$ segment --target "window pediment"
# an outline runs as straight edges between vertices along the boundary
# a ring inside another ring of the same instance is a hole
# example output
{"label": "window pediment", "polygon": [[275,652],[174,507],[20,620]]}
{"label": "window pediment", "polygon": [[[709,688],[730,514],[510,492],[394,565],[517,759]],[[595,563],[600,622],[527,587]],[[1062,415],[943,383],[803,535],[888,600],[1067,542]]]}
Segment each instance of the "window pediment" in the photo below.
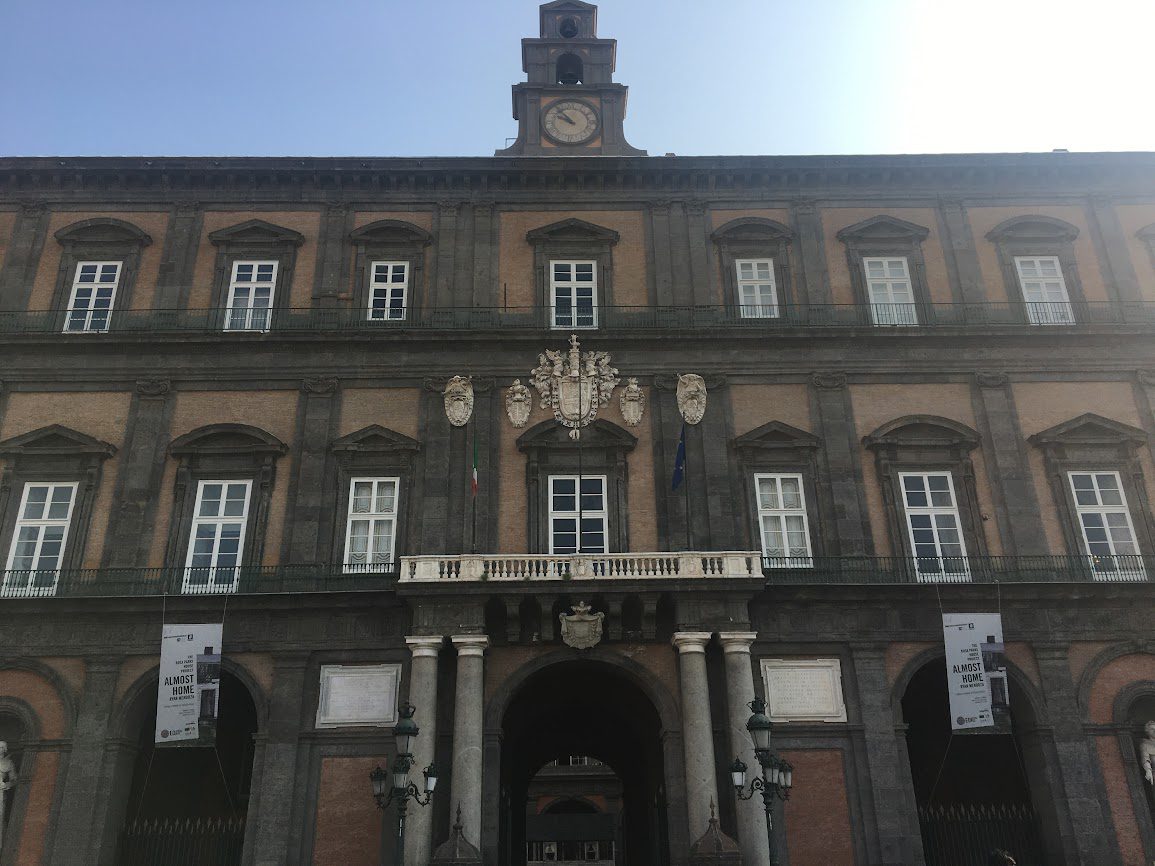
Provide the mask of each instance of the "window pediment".
{"label": "window pediment", "polygon": [[744,217],[729,221],[714,231],[710,236],[716,243],[769,242],[790,243],[793,238],[793,233],[786,225],[771,219],[759,217]]}
{"label": "window pediment", "polygon": [[957,447],[969,452],[980,444],[979,434],[965,424],[938,416],[911,415],[888,422],[863,439],[864,446],[873,450],[884,448],[930,448]]}
{"label": "window pediment", "polygon": [[523,452],[534,450],[565,450],[569,451],[602,449],[627,452],[632,451],[637,444],[637,438],[619,426],[603,419],[598,419],[582,430],[582,437],[579,444],[569,437],[569,430],[553,419],[541,422],[528,430],[517,439],[518,449]]}
{"label": "window pediment", "polygon": [[0,457],[31,457],[88,455],[101,459],[109,458],[118,451],[115,446],[61,425],[51,425],[10,438],[0,443]]}
{"label": "window pediment", "polygon": [[553,243],[577,243],[615,245],[621,237],[618,232],[575,218],[570,218],[528,231],[525,237],[530,244]]}
{"label": "window pediment", "polygon": [[986,234],[987,239],[994,242],[1009,241],[1036,242],[1073,242],[1080,232],[1076,226],[1056,218],[1039,215],[1025,215],[1005,220]]}
{"label": "window pediment", "polygon": [[878,215],[846,227],[837,232],[837,238],[844,242],[850,241],[895,242],[911,243],[920,242],[929,236],[929,229],[911,222],[887,215]]}
{"label": "window pediment", "polygon": [[300,246],[304,241],[304,237],[301,233],[258,219],[252,219],[234,226],[212,232],[208,236],[213,245],[259,245],[263,246],[280,245]]}
{"label": "window pediment", "polygon": [[1155,242],[1155,223],[1154,223],[1143,228],[1136,232],[1136,236],[1148,242]]}
{"label": "window pediment", "polygon": [[780,421],[772,421],[742,435],[734,439],[734,447],[740,451],[771,451],[802,448],[817,449],[821,444],[819,437]]}
{"label": "window pediment", "polygon": [[541,11],[548,11],[552,12],[559,11],[595,11],[598,7],[593,4],[582,2],[579,0],[554,0],[554,2],[546,3],[540,7]]}
{"label": "window pediment", "polygon": [[239,424],[216,424],[199,428],[175,439],[169,449],[174,456],[183,456],[201,454],[234,455],[283,455],[289,448],[274,436],[256,427]]}
{"label": "window pediment", "polygon": [[152,237],[133,224],[123,220],[111,218],[94,218],[77,222],[64,227],[55,233],[56,239],[63,244],[122,244],[146,246],[152,243]]}
{"label": "window pediment", "polygon": [[1101,445],[1108,446],[1131,445],[1140,445],[1146,442],[1148,438],[1146,431],[1093,413],[1086,413],[1076,418],[1030,436],[1028,442],[1043,447],[1062,445]]}
{"label": "window pediment", "polygon": [[409,437],[379,425],[374,424],[336,439],[330,449],[339,454],[375,454],[405,452],[416,453],[420,448],[420,443]]}
{"label": "window pediment", "polygon": [[402,220],[384,219],[367,224],[350,232],[349,237],[356,244],[400,244],[425,246],[431,243],[433,239],[431,233],[416,225]]}

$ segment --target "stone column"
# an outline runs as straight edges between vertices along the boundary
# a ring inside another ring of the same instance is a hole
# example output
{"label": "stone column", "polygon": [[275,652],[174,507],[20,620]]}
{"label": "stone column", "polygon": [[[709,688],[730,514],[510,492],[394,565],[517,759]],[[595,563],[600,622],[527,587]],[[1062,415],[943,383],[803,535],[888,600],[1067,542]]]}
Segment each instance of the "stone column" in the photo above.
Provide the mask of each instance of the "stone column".
{"label": "stone column", "polygon": [[486,635],[453,635],[452,642],[458,651],[450,811],[453,815],[460,804],[464,838],[473,845],[480,846],[481,815],[482,811],[483,701],[483,656],[489,642]]}
{"label": "stone column", "polygon": [[713,738],[705,657],[705,648],[711,637],[710,632],[675,632],[671,642],[678,649],[682,711],[683,743],[685,758],[686,793],[689,837],[694,840],[706,831],[710,817],[710,802],[717,799],[717,792]]}
{"label": "stone column", "polygon": [[[437,673],[438,657],[443,640],[442,635],[430,636],[410,636],[406,638],[412,657],[408,690],[408,700],[415,708],[414,718],[419,726],[419,736],[415,739],[413,748],[415,761],[412,776],[423,784],[422,770],[433,762],[436,744]],[[406,863],[422,866],[428,863],[433,848],[432,831],[432,808],[411,808],[407,818],[405,857]]]}
{"label": "stone column", "polygon": [[[719,637],[724,650],[730,751],[750,767],[751,772],[758,772],[758,765],[751,758],[753,746],[745,725],[751,713],[746,703],[755,696],[752,678],[750,647],[757,636],[757,632],[720,632]],[[744,866],[771,866],[761,796],[756,795],[748,800],[737,800],[736,807],[738,838]]]}

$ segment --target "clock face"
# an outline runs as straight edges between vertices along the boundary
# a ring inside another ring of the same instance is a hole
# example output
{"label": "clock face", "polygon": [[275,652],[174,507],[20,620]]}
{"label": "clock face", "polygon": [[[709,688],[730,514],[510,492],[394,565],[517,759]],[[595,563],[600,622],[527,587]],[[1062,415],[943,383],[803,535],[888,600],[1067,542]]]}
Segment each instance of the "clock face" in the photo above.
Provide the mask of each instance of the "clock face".
{"label": "clock face", "polygon": [[599,121],[596,111],[586,103],[574,100],[564,100],[551,104],[543,113],[543,126],[548,136],[557,142],[565,144],[577,144],[590,140],[598,131]]}

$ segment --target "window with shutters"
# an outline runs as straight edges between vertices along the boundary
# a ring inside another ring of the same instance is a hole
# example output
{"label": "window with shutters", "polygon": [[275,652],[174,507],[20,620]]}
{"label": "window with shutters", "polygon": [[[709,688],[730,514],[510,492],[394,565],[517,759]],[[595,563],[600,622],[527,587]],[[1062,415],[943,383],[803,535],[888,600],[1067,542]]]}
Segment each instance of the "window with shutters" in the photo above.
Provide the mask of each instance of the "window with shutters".
{"label": "window with shutters", "polygon": [[237,584],[248,519],[249,497],[252,482],[248,480],[203,480],[198,484],[185,567],[183,591],[189,593],[234,592]]}
{"label": "window with shutters", "polygon": [[69,530],[77,488],[77,483],[49,483],[27,482],[24,487],[10,548],[1,595],[52,595],[55,591]]}
{"label": "window with shutters", "polygon": [[1094,576],[1105,579],[1143,578],[1144,569],[1125,495],[1118,472],[1076,472],[1072,471],[1068,475],[1085,552],[1089,556]]}
{"label": "window with shutters", "polygon": [[908,529],[917,572],[920,579],[930,580],[968,579],[966,554],[952,476],[945,472],[928,473],[900,473],[900,482]]}
{"label": "window with shutters", "polygon": [[1067,291],[1059,258],[1055,256],[1033,257],[1018,256],[1013,258],[1029,323],[1037,325],[1056,325],[1073,324],[1075,320],[1073,311]]}
{"label": "window with shutters", "polygon": [[755,480],[759,526],[763,556],[767,567],[783,567],[788,568],[811,567],[812,561],[802,474],[757,474]]}
{"label": "window with shutters", "polygon": [[569,476],[549,476],[549,554],[607,553],[607,535],[606,476],[573,475]]}
{"label": "window with shutters", "polygon": [[779,314],[777,288],[775,283],[774,262],[770,259],[737,259],[735,265],[740,314],[741,318],[776,318]]}
{"label": "window with shutters", "polygon": [[64,328],[65,332],[107,332],[122,268],[120,260],[99,262],[78,262],[67,307]]}
{"label": "window with shutters", "polygon": [[914,325],[918,322],[915,298],[906,257],[864,257],[862,261],[872,320],[875,325]]}
{"label": "window with shutters", "polygon": [[352,478],[350,484],[344,566],[344,571],[348,573],[383,571],[392,568],[396,533],[399,478],[378,478]]}

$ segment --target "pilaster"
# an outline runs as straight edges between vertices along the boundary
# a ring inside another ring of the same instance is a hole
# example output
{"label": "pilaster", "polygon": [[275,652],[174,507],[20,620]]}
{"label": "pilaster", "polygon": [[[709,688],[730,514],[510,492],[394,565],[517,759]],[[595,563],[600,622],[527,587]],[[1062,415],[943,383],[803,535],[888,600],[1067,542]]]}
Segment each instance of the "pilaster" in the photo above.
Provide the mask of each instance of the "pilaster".
{"label": "pilaster", "polygon": [[695,839],[705,832],[710,820],[710,803],[718,801],[713,736],[705,655],[705,649],[711,637],[709,632],[683,632],[675,632],[671,641],[678,650],[685,765],[685,785],[689,838]]}
{"label": "pilaster", "polygon": [[17,216],[11,237],[6,249],[3,266],[0,270],[0,310],[19,311],[26,309],[31,295],[32,287],[46,238],[50,215],[44,202],[27,202],[22,205]]}
{"label": "pilaster", "polygon": [[481,839],[482,801],[483,791],[484,653],[490,642],[485,635],[454,635],[451,639],[458,652],[454,724],[450,811],[452,815],[460,805],[464,838],[479,848]]}
{"label": "pilaster", "polygon": [[331,561],[325,536],[327,520],[338,519],[326,505],[326,494],[332,474],[330,445],[336,435],[340,405],[339,382],[334,378],[317,377],[305,379],[301,385],[297,412],[294,463],[290,470],[289,487],[289,502],[283,546],[283,561],[298,564]]}
{"label": "pilaster", "polygon": [[811,376],[811,404],[816,423],[816,432],[822,439],[821,459],[832,498],[835,522],[831,535],[832,555],[873,555],[873,549],[859,456],[859,445],[845,372],[821,372]]}
{"label": "pilaster", "polygon": [[[203,226],[203,209],[200,203],[195,201],[177,202],[169,218],[158,273],[156,291],[152,303],[155,309],[166,310],[185,309],[188,304],[194,276],[196,258]],[[148,303],[143,301],[136,306],[147,307]]]}
{"label": "pilaster", "polygon": [[[409,636],[404,638],[412,656],[408,689],[408,700],[415,708],[414,718],[419,726],[420,735],[414,740],[414,768],[419,774],[434,761],[437,733],[437,691],[438,659],[443,640],[441,635],[427,636]],[[427,863],[433,850],[433,808],[414,808],[409,811],[407,822],[405,861],[420,866]]]}

